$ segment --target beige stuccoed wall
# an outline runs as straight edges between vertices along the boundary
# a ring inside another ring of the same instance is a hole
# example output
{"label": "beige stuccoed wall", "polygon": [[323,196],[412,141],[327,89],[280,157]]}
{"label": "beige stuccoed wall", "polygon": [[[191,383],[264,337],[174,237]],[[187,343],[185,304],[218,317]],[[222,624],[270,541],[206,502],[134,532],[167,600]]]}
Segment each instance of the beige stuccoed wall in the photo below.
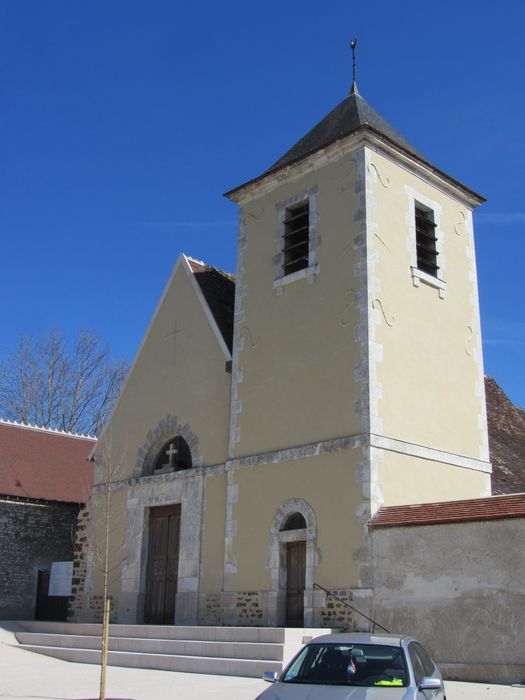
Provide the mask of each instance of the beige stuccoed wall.
{"label": "beige stuccoed wall", "polygon": [[[140,475],[140,459],[136,453],[147,441],[148,432],[154,429],[169,415],[178,417],[179,423],[186,423],[193,434],[199,439],[197,450],[203,465],[223,463],[227,455],[227,441],[229,420],[230,376],[225,370],[225,356],[199,302],[183,264],[179,261],[130,372],[109,424],[98,445],[97,452],[109,449],[112,455],[111,461],[114,466],[113,481]],[[182,330],[174,337],[166,337],[176,328]]]}
{"label": "beige stuccoed wall", "polygon": [[223,589],[224,549],[226,498],[226,473],[205,476],[204,481],[203,518],[201,555],[202,559],[200,575],[199,591],[203,593],[217,593]]}
{"label": "beige stuccoed wall", "polygon": [[356,513],[363,499],[363,489],[357,478],[357,466],[362,457],[362,449],[356,449],[285,462],[235,470],[232,475],[238,490],[238,499],[233,508],[232,515],[237,533],[234,539],[237,572],[230,577],[230,589],[238,591],[267,590],[272,588],[269,560],[272,521],[279,506],[289,498],[304,499],[314,511],[317,521],[316,560],[314,581],[328,587],[357,587],[359,583],[359,568],[352,556],[362,544],[362,530],[356,520]]}
{"label": "beige stuccoed wall", "polygon": [[382,490],[382,501],[385,506],[454,500],[490,496],[490,475],[481,471],[388,451],[378,451],[374,457],[377,470],[377,478]]}
{"label": "beige stuccoed wall", "polygon": [[[370,255],[374,258],[373,275],[380,282],[372,296],[372,329],[376,342],[382,349],[382,358],[377,365],[377,377],[381,388],[379,406],[383,435],[473,458],[488,460],[487,447],[477,289],[475,278],[474,248],[469,207],[381,154],[368,149],[368,206]],[[439,227],[443,236],[440,274],[446,282],[445,298],[440,298],[438,290],[423,283],[415,288],[410,274],[413,246],[409,238],[413,216],[409,210],[410,189],[416,199],[423,197],[422,202],[430,201],[439,215]]]}
{"label": "beige stuccoed wall", "polygon": [[[108,571],[108,591],[110,595],[114,596],[122,590],[121,581],[122,570],[129,553],[128,549],[140,546],[142,534],[141,530],[132,532],[127,529],[126,510],[126,494],[121,489],[110,492],[109,507],[105,492],[94,492],[89,506],[90,514],[90,525],[87,531],[88,546],[91,554],[90,581],[90,595],[100,596],[103,594],[104,582],[104,570]],[[106,517],[108,513],[109,548],[107,559],[105,553]]]}
{"label": "beige stuccoed wall", "polygon": [[446,678],[485,682],[520,683],[525,677],[525,588],[524,584],[525,562],[525,518],[504,520],[428,526],[379,528],[372,533],[374,560],[374,599],[376,619],[396,633],[413,635],[426,645],[442,667]]}
{"label": "beige stuccoed wall", "polygon": [[[244,316],[239,329],[242,348],[237,356],[243,379],[237,386],[237,397],[242,407],[235,424],[240,430],[240,441],[235,445],[234,456],[239,457],[362,432],[362,423],[354,408],[360,389],[354,378],[354,370],[361,358],[361,349],[353,334],[360,317],[350,290],[355,291],[359,281],[352,275],[356,256],[353,244],[360,227],[354,218],[359,207],[359,194],[354,191],[358,171],[351,154],[336,162],[289,183],[282,183],[268,194],[241,206],[241,236],[245,236],[246,243],[241,252],[241,268],[238,284],[247,289],[240,306]],[[305,278],[284,286],[280,295],[273,288],[273,280],[281,274],[273,258],[279,253],[277,204],[313,187],[317,189],[318,219],[315,236],[321,236],[316,255],[320,271],[310,284]]]}

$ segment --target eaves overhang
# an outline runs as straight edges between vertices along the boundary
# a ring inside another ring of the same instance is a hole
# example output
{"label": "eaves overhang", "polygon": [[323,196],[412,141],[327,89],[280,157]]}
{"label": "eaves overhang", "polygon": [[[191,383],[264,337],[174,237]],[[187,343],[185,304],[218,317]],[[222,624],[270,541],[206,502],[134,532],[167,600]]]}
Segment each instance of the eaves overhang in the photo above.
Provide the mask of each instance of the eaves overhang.
{"label": "eaves overhang", "polygon": [[240,202],[246,198],[251,198],[260,188],[265,189],[265,185],[284,173],[292,173],[295,169],[313,159],[315,155],[333,149],[336,144],[344,144],[354,140],[358,146],[359,141],[355,137],[362,136],[362,141],[381,146],[390,154],[395,156],[406,164],[411,164],[414,169],[425,175],[430,179],[436,179],[449,190],[475,208],[487,200],[484,197],[435,166],[429,161],[412,150],[405,148],[397,142],[369,124],[364,124],[327,143],[320,149],[313,149],[304,155],[284,165],[273,168],[227,192],[222,195],[234,202]]}

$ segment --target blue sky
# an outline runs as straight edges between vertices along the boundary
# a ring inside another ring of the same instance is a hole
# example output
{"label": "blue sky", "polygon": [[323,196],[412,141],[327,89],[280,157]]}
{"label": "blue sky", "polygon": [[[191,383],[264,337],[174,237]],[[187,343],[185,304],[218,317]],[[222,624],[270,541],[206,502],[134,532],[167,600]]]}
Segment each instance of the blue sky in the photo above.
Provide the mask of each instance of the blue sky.
{"label": "blue sky", "polygon": [[525,407],[525,322],[521,258],[525,234],[523,30],[525,3],[503,0],[485,9],[478,2],[384,2],[364,3],[333,1],[198,2],[114,0],[0,0],[0,54],[2,101],[0,140],[0,189],[2,333],[0,337],[0,358],[14,348],[18,332],[38,333],[55,326],[72,339],[81,328],[93,329],[110,344],[115,355],[132,358],[180,251],[231,271],[235,270],[236,208],[221,193],[261,173],[346,95],[351,83],[350,38],[358,37],[358,86],[366,100],[437,166],[488,198],[475,217],[485,367],[515,403]]}

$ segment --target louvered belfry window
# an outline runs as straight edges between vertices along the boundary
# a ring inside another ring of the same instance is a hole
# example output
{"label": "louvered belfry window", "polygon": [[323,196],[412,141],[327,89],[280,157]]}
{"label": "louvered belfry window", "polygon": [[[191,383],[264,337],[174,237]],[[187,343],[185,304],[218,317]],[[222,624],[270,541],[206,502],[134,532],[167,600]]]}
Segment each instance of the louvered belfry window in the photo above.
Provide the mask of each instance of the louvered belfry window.
{"label": "louvered belfry window", "polygon": [[437,261],[437,249],[436,245],[437,241],[435,229],[436,225],[434,221],[434,216],[432,211],[416,204],[415,213],[416,240],[417,262],[418,269],[432,276],[437,277],[439,268]]}
{"label": "louvered belfry window", "polygon": [[308,267],[309,251],[309,202],[307,201],[297,206],[286,208],[284,240],[284,245],[282,251],[284,255],[283,274],[287,275]]}

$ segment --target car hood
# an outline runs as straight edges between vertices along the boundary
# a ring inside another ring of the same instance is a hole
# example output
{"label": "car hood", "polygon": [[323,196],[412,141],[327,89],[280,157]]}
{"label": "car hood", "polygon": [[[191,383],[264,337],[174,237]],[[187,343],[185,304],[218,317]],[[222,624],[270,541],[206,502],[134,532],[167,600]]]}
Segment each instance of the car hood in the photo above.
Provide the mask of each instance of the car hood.
{"label": "car hood", "polygon": [[288,683],[284,684],[277,682],[258,697],[262,700],[408,700],[412,695],[409,688],[381,687],[361,687],[326,685],[313,685]]}

